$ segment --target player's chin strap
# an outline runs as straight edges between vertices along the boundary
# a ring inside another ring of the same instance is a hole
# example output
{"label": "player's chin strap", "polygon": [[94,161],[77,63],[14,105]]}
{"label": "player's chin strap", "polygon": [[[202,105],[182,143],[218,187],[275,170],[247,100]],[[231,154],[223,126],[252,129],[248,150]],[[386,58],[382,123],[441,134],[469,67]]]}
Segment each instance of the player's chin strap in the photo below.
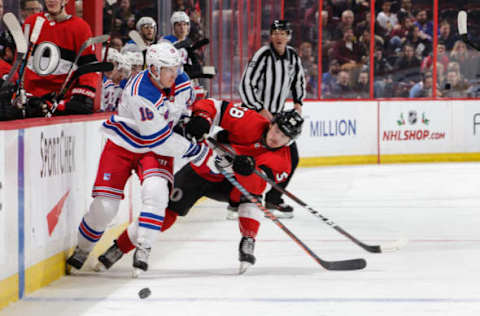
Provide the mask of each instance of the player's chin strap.
{"label": "player's chin strap", "polygon": [[[369,245],[362,242],[343,229],[334,222],[317,211],[308,205],[295,195],[280,186],[266,175],[255,169],[254,173],[263,179],[275,189],[290,198],[312,214],[320,219],[324,222],[362,248],[369,252],[376,253],[396,251],[405,246],[408,241],[407,239],[403,238],[388,244],[380,245]],[[218,142],[213,137],[208,137],[208,141],[214,145],[218,149],[234,157],[235,153],[228,147]]]}

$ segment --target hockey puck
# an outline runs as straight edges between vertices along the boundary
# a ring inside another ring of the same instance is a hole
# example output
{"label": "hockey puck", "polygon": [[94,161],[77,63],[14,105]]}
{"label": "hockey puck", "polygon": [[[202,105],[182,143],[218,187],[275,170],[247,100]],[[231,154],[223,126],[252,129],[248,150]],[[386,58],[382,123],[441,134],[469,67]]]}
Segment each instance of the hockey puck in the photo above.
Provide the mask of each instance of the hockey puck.
{"label": "hockey puck", "polygon": [[147,287],[142,289],[138,292],[138,296],[142,299],[144,299],[150,296],[151,294],[151,290]]}

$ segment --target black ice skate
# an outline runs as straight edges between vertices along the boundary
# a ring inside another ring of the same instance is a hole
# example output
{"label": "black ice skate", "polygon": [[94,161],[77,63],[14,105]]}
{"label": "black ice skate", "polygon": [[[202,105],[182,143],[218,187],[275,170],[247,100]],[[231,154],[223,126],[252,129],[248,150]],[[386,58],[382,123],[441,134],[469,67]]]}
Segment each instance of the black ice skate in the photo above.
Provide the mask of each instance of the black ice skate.
{"label": "black ice skate", "polygon": [[148,270],[148,261],[151,249],[150,247],[145,247],[141,245],[138,245],[136,249],[134,254],[133,261],[133,277],[136,279],[143,270],[144,272]]}
{"label": "black ice skate", "polygon": [[276,204],[268,202],[265,203],[265,207],[271,211],[277,218],[293,218],[293,207],[287,204],[282,200],[280,203]]}
{"label": "black ice skate", "polygon": [[75,249],[73,254],[67,259],[66,263],[71,266],[79,270],[81,269],[89,254],[90,253],[81,249],[77,246]]}
{"label": "black ice skate", "polygon": [[251,266],[255,264],[256,259],[254,255],[254,253],[255,239],[251,237],[242,237],[242,238],[239,245],[239,257],[240,265],[239,274],[242,274],[246,272]]}
{"label": "black ice skate", "polygon": [[120,249],[117,244],[117,242],[115,239],[114,243],[108,250],[98,257],[98,262],[95,267],[94,270],[98,272],[102,272],[107,270],[114,264],[123,256],[123,252]]}

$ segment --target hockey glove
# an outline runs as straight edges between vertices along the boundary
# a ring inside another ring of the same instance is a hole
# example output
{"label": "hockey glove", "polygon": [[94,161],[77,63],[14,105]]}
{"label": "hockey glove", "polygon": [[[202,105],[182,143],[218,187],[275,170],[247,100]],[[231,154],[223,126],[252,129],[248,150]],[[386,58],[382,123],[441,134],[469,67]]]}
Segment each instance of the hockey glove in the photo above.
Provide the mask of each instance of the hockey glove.
{"label": "hockey glove", "polygon": [[255,160],[252,156],[242,155],[237,155],[233,160],[233,171],[243,176],[248,176],[252,174],[254,172],[255,168]]}
{"label": "hockey glove", "polygon": [[185,137],[190,140],[195,140],[196,142],[200,142],[204,140],[204,135],[209,133],[211,123],[211,119],[205,113],[202,112],[194,114],[194,115],[185,126]]}
{"label": "hockey glove", "polygon": [[82,94],[74,94],[68,102],[64,102],[60,101],[57,110],[57,114],[61,115],[84,114],[89,114],[93,113],[94,109],[94,99]]}

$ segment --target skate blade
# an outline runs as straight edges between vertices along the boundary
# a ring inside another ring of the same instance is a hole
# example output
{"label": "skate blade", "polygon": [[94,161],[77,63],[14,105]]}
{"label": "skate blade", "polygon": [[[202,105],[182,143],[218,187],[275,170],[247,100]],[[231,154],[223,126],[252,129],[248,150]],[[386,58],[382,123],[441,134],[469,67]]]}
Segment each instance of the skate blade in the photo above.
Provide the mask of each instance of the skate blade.
{"label": "skate blade", "polygon": [[105,272],[107,271],[106,267],[99,261],[93,266],[93,271],[100,273]]}
{"label": "skate blade", "polygon": [[251,263],[247,262],[240,262],[239,273],[240,275],[245,273],[252,265]]}
{"label": "skate blade", "polygon": [[238,213],[236,212],[227,211],[226,220],[237,220],[238,218]]}
{"label": "skate blade", "polygon": [[133,268],[132,273],[132,278],[138,278],[142,272],[145,272],[142,270],[137,268]]}

